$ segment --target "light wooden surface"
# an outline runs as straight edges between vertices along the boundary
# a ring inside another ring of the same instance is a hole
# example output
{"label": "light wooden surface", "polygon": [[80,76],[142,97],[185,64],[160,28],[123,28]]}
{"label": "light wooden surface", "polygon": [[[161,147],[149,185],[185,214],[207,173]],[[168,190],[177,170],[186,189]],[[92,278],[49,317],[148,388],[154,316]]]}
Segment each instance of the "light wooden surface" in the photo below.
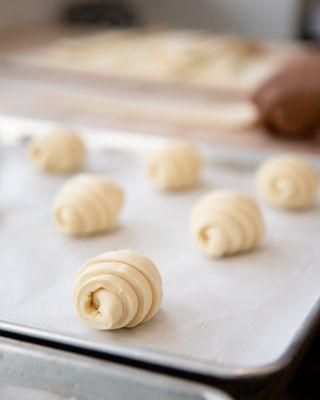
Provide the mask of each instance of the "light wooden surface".
{"label": "light wooden surface", "polygon": [[[197,91],[185,88],[143,85],[137,83],[98,78],[60,72],[48,71],[8,63],[5,58],[1,58],[11,52],[30,48],[70,34],[70,30],[64,27],[55,26],[28,30],[0,36],[0,113],[11,113],[42,118],[57,119],[63,122],[78,121],[105,127],[154,133],[154,134],[193,137],[219,144],[229,145],[235,148],[273,149],[286,151],[297,150],[318,154],[320,150],[320,138],[318,137],[312,141],[286,141],[273,138],[254,123],[256,118],[252,106],[246,97],[211,91]],[[220,119],[220,115],[227,113],[227,118]]]}

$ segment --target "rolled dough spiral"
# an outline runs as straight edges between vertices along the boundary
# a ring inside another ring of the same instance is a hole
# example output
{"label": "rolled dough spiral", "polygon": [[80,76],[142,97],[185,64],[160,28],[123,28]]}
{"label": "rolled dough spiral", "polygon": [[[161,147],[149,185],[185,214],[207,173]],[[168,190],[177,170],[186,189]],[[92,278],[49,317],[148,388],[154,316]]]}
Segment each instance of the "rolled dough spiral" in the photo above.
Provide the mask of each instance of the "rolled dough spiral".
{"label": "rolled dough spiral", "polygon": [[177,190],[190,187],[196,184],[200,175],[202,167],[202,158],[196,148],[186,142],[180,141],[174,141],[163,148],[154,153],[149,162],[148,169],[148,173],[151,180],[157,187],[167,190]]}
{"label": "rolled dough spiral", "polygon": [[273,206],[289,209],[299,209],[306,208],[314,202],[317,193],[318,179],[317,174],[314,168],[306,161],[302,158],[296,156],[285,155],[272,158],[264,162],[258,169],[256,175],[256,183],[257,189],[262,198],[268,203]]}
{"label": "rolled dough spiral", "polygon": [[219,258],[228,255],[250,251],[256,247],[260,242],[264,234],[265,228],[264,222],[258,206],[254,199],[242,192],[223,190],[218,190],[205,195],[196,205],[192,212],[191,219],[191,231],[193,236],[207,256]]}
{"label": "rolled dough spiral", "polygon": [[162,300],[162,280],[157,268],[151,260],[135,251],[129,250],[121,250],[104,253],[87,261],[81,268],[75,280],[73,294],[75,306],[80,318],[89,325],[97,329],[109,330],[135,326],[151,319],[157,311]]}
{"label": "rolled dough spiral", "polygon": [[54,203],[54,217],[59,227],[64,231],[72,235],[78,235],[83,236],[106,232],[115,227],[122,204],[124,195],[122,190],[118,185],[107,179],[98,175],[81,174],[67,181],[57,194]]}
{"label": "rolled dough spiral", "polygon": [[65,130],[58,131],[55,131],[39,137],[34,138],[30,144],[29,149],[29,158],[34,165],[41,170],[62,173],[73,171],[79,169],[83,164],[86,152],[84,144],[80,137],[71,131]]}

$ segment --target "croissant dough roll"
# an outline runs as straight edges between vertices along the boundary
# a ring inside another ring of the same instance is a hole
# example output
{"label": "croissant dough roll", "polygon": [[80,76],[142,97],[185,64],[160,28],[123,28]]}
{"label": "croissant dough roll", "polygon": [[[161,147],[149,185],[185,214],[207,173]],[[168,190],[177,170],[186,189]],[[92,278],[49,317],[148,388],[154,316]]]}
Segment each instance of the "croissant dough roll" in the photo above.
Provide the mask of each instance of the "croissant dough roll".
{"label": "croissant dough roll", "polygon": [[301,209],[309,207],[314,201],[317,195],[318,179],[315,169],[306,161],[301,157],[286,155],[282,155],[270,159],[264,162],[258,169],[256,175],[256,183],[257,189],[262,198],[268,203],[273,206],[290,209]]}
{"label": "croissant dough roll", "polygon": [[157,187],[167,190],[177,190],[190,187],[196,184],[199,178],[202,168],[203,161],[201,156],[195,147],[183,141],[174,141],[163,148],[154,153],[149,162],[148,169],[148,173],[151,180]]}
{"label": "croissant dough roll", "polygon": [[84,161],[86,152],[84,144],[80,137],[72,131],[64,130],[50,132],[44,136],[37,137],[32,140],[29,147],[29,158],[34,165],[41,170],[61,173],[68,172],[80,169]]}
{"label": "croissant dough roll", "polygon": [[254,199],[244,193],[235,191],[223,190],[218,190],[210,193],[201,198],[194,208],[191,215],[191,231],[193,236],[206,255],[219,258],[225,256],[249,251],[253,249],[260,243],[265,231],[265,227],[263,219],[258,206]]}
{"label": "croissant dough roll", "polygon": [[97,175],[81,174],[67,181],[57,194],[54,203],[54,217],[59,227],[68,234],[84,236],[91,235],[108,231],[114,228],[117,222],[119,213],[122,206],[124,194],[121,188],[115,183],[101,176]]}
{"label": "croissant dough roll", "polygon": [[133,250],[121,250],[104,253],[87,261],[81,268],[75,280],[73,292],[74,303],[78,314],[83,321],[94,328],[108,330],[135,326],[151,319],[157,311],[162,301],[162,281],[158,269],[150,259]]}

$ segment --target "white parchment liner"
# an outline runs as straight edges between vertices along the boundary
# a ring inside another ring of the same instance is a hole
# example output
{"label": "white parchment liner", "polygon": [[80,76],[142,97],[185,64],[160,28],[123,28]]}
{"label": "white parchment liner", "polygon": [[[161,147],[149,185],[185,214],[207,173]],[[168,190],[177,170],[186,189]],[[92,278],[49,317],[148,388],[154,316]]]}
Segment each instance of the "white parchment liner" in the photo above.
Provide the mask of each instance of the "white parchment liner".
{"label": "white parchment liner", "polygon": [[[127,156],[115,153],[91,154],[85,170],[89,172],[104,173],[122,184],[126,192],[126,199],[119,228],[113,233],[87,239],[70,238],[58,230],[52,219],[52,198],[66,178],[43,174],[33,169],[26,160],[24,149],[3,149],[1,157],[0,238],[1,261],[0,272],[0,320],[22,324],[64,335],[69,338],[81,338],[97,346],[126,344],[136,349],[147,349],[196,360],[225,365],[258,367],[278,359],[285,351],[320,295],[320,248],[319,244],[320,204],[308,211],[293,214],[262,207],[268,228],[267,235],[261,248],[250,254],[215,261],[205,258],[191,239],[188,226],[190,210],[199,196],[214,188],[232,188],[253,192],[252,173],[207,165],[202,185],[192,191],[173,194],[161,194],[149,184],[142,165]],[[73,307],[71,290],[75,273],[85,260],[100,253],[121,248],[133,248],[150,257],[159,267],[164,281],[164,302],[156,317],[147,323],[136,328],[110,332],[95,331],[84,325],[78,318]]]}

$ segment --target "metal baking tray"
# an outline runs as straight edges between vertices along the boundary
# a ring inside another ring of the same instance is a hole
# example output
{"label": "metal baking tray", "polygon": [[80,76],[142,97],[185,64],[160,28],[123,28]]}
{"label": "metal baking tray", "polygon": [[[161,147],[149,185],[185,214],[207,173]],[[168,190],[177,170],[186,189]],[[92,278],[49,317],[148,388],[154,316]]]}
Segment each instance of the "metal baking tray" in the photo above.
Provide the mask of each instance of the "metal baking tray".
{"label": "metal baking tray", "polygon": [[[91,149],[85,171],[104,173],[122,184],[128,196],[118,231],[112,234],[86,239],[74,239],[61,234],[52,222],[51,205],[54,194],[66,178],[43,174],[31,168],[25,157],[25,148],[16,144],[23,136],[49,127],[44,123],[29,123],[23,132],[20,120],[12,121],[0,126],[12,135],[3,147],[1,161],[1,273],[4,278],[0,282],[0,330],[110,355],[185,372],[226,379],[249,378],[266,378],[282,370],[292,362],[302,348],[320,315],[319,225],[320,209],[319,205],[303,213],[284,213],[261,205],[268,227],[268,234],[261,248],[249,254],[216,261],[205,258],[191,240],[188,230],[188,217],[193,204],[204,193],[211,189],[226,187],[245,190],[253,193],[252,170],[238,167],[221,165],[208,161],[202,184],[192,191],[168,195],[161,194],[151,187],[144,172],[142,157],[162,142],[162,137],[149,142],[145,137],[119,135],[109,132],[88,135],[82,131]],[[164,281],[164,302],[155,319],[134,329],[111,332],[95,331],[83,325],[76,316],[71,299],[71,287],[75,273],[86,259],[107,250],[127,247],[136,249],[151,257],[159,267]],[[100,150],[112,145],[113,151]],[[210,149],[207,145],[206,150],[210,156]]]}
{"label": "metal baking tray", "polygon": [[175,400],[232,400],[229,396],[221,391],[202,384],[188,382],[184,380],[134,368],[54,349],[10,339],[0,338],[0,398],[8,400],[12,399],[17,400],[61,400],[71,399],[84,400],[88,399],[97,400],[107,399],[114,400],[122,400],[127,397],[131,399],[147,400],[151,399],[158,400],[170,399]]}

